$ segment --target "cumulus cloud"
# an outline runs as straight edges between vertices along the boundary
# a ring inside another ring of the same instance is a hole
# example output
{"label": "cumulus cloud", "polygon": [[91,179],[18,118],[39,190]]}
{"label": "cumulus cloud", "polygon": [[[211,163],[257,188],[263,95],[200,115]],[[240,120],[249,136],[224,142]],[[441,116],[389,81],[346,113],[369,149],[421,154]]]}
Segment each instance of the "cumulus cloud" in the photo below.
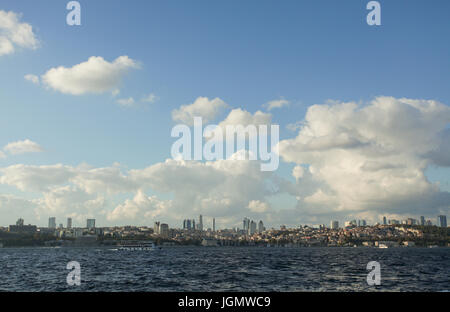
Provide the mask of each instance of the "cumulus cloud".
{"label": "cumulus cloud", "polygon": [[13,155],[16,155],[28,153],[42,152],[43,151],[42,147],[38,144],[28,139],[25,140],[8,143],[4,148],[4,152],[5,151]]}
{"label": "cumulus cloud", "polygon": [[136,194],[133,199],[127,199],[123,204],[119,205],[112,211],[107,214],[107,220],[115,222],[131,222],[132,224],[136,224],[136,222],[147,222],[147,224],[159,217],[166,218],[170,215],[170,210],[171,200],[166,201],[160,200],[155,196],[148,197],[141,189]]}
{"label": "cumulus cloud", "polygon": [[20,164],[16,164],[5,168],[0,168],[0,183],[12,186],[14,186],[23,191],[48,191],[50,188],[68,183],[70,178],[75,177],[74,168],[60,164],[56,165],[36,166]]}
{"label": "cumulus cloud", "polygon": [[193,125],[194,117],[202,117],[204,123],[214,120],[220,113],[223,109],[229,107],[224,101],[219,98],[210,99],[206,97],[199,97],[191,104],[187,105],[183,105],[178,109],[172,110],[172,118],[174,121],[181,122],[188,125]]}
{"label": "cumulus cloud", "polygon": [[248,208],[251,212],[258,213],[263,213],[268,211],[269,209],[269,205],[266,203],[259,200],[253,200],[248,203]]}
{"label": "cumulus cloud", "polygon": [[[171,159],[140,169],[125,170],[118,165],[102,168],[95,168],[84,164],[76,167],[60,165],[42,166],[15,165],[0,169],[0,182],[26,192],[41,192],[41,197],[33,201],[36,213],[45,219],[49,214],[70,215],[81,219],[87,216],[104,217],[104,223],[150,224],[161,219],[176,227],[185,218],[192,218],[200,214],[217,218],[218,224],[229,226],[239,226],[243,216],[257,217],[269,224],[325,223],[332,219],[364,218],[370,221],[382,214],[389,216],[407,216],[448,214],[450,195],[428,180],[424,172],[428,166],[449,166],[448,140],[449,136],[450,107],[435,101],[403,99],[379,97],[364,105],[334,102],[310,107],[295,138],[284,140],[279,143],[280,156],[287,162],[296,164],[291,171],[296,182],[287,181],[273,172],[262,172],[258,161],[241,160],[235,155],[227,159],[207,162],[175,160]],[[222,126],[230,125],[267,124],[271,122],[271,114],[259,112],[253,114],[236,108],[218,125]],[[273,206],[272,198],[287,195],[290,202],[297,200],[297,205],[277,207]]]}
{"label": "cumulus cloud", "polygon": [[35,204],[34,212],[38,219],[46,220],[50,215],[60,220],[64,220],[68,217],[70,217],[79,224],[85,224],[87,218],[92,218],[104,213],[103,210],[106,204],[106,200],[102,195],[96,194],[89,194],[74,186],[67,185],[65,186],[55,187],[44,192],[42,197],[33,201]]}
{"label": "cumulus cloud", "polygon": [[28,74],[24,76],[25,80],[32,82],[32,83],[37,85],[40,84],[40,80],[38,76],[32,74]]}
{"label": "cumulus cloud", "polygon": [[31,25],[20,21],[21,15],[11,11],[7,12],[0,9],[0,56],[14,53],[17,47],[31,49],[35,49],[39,46],[39,42],[34,33]]}
{"label": "cumulus cloud", "polygon": [[125,74],[132,69],[139,68],[138,62],[126,56],[121,56],[110,62],[98,56],[92,56],[86,61],[68,68],[63,66],[52,68],[41,76],[42,81],[46,86],[62,93],[74,95],[80,95],[90,93],[98,94],[106,92],[110,92],[115,93],[119,86]]}
{"label": "cumulus cloud", "polygon": [[265,104],[264,107],[266,107],[268,111],[272,110],[272,109],[285,107],[289,105],[290,103],[289,101],[284,99],[285,98],[281,98],[279,99],[270,101]]}
{"label": "cumulus cloud", "polygon": [[128,98],[118,99],[116,102],[121,106],[127,108],[134,106],[135,102],[134,98],[130,97]]}
{"label": "cumulus cloud", "polygon": [[154,103],[159,100],[159,97],[154,94],[155,93],[151,93],[149,94],[144,97],[143,97],[141,101],[144,102],[150,103]]}
{"label": "cumulus cloud", "polygon": [[271,122],[272,115],[264,112],[258,111],[253,114],[247,111],[237,108],[238,109],[233,109],[223,121],[218,124],[224,129],[229,125],[242,125],[244,126],[253,125],[257,126],[262,125],[269,125]]}
{"label": "cumulus cloud", "polygon": [[302,171],[297,166],[292,173],[296,179],[316,183],[317,187],[309,190],[309,194],[302,194],[303,200],[298,204],[305,209],[310,205],[311,212],[323,209],[329,213],[339,211],[370,211],[403,213],[426,212],[435,214],[440,211],[448,209],[449,194],[440,191],[438,185],[430,183],[425,176],[425,170],[430,163],[446,164],[450,157],[445,151],[444,133],[450,122],[450,108],[438,102],[429,100],[397,99],[390,97],[379,97],[362,107],[354,103],[332,103],[325,105],[314,105],[309,108],[298,134],[296,138],[279,142],[280,156],[287,162],[308,165],[310,175],[302,179]]}
{"label": "cumulus cloud", "polygon": [[[0,169],[0,183],[13,186],[25,192],[40,192],[43,196],[35,201],[38,206],[37,213],[45,218],[50,214],[59,215],[86,216],[90,213],[105,217],[108,222],[117,221],[122,217],[129,221],[152,223],[158,217],[178,225],[184,217],[199,215],[212,216],[238,224],[248,211],[249,202],[257,199],[262,201],[251,205],[252,210],[265,211],[264,199],[278,192],[280,188],[268,187],[280,183],[272,172],[261,172],[259,162],[230,159],[208,162],[168,160],[141,169],[135,169],[122,172],[118,166],[102,168],[92,168],[86,165],[75,167],[59,165],[45,166],[37,166],[15,165]],[[115,194],[129,195],[135,194],[132,199],[128,199],[111,210],[105,206],[105,198],[113,198]],[[163,194],[169,194],[173,199],[163,200],[153,196],[147,196],[143,191],[148,189]]]}

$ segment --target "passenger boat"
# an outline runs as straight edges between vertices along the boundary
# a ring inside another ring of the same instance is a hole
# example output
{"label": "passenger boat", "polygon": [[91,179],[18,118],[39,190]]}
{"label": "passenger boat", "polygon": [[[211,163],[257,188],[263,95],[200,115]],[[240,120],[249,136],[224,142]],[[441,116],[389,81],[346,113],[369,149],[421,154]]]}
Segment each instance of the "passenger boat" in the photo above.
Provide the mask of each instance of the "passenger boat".
{"label": "passenger boat", "polygon": [[124,242],[118,245],[119,249],[120,250],[139,251],[146,251],[158,249],[156,245],[152,241],[140,242],[132,241],[134,242]]}

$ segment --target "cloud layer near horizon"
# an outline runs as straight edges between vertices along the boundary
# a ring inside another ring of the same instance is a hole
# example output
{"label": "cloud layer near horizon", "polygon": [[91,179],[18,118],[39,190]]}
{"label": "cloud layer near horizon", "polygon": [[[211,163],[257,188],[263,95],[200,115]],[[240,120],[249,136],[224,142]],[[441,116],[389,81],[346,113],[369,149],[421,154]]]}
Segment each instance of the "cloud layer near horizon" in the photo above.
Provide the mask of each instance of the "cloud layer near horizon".
{"label": "cloud layer near horizon", "polygon": [[[446,214],[449,210],[450,195],[428,180],[424,171],[430,166],[448,167],[450,163],[449,142],[450,107],[435,101],[379,97],[363,106],[353,103],[330,102],[309,107],[296,137],[279,142],[280,155],[285,162],[295,164],[290,181],[281,178],[276,172],[261,172],[259,162],[233,159],[205,162],[172,160],[156,163],[142,169],[125,170],[119,165],[102,168],[94,168],[84,164],[75,167],[61,164],[42,166],[18,164],[0,168],[0,183],[26,193],[41,194],[33,199],[23,199],[17,196],[1,195],[0,210],[11,211],[11,203],[19,204],[44,220],[51,215],[60,218],[72,217],[82,225],[86,217],[96,217],[109,224],[151,224],[158,219],[178,227],[182,219],[195,217],[200,214],[216,217],[220,224],[229,226],[238,225],[245,215],[275,225],[323,222],[330,219],[363,218],[373,222],[378,220],[381,213],[391,217]],[[241,109],[233,109],[219,125],[252,122],[270,123],[271,115],[263,113],[251,114]],[[286,207],[273,207],[272,198],[286,195],[298,202]]]}

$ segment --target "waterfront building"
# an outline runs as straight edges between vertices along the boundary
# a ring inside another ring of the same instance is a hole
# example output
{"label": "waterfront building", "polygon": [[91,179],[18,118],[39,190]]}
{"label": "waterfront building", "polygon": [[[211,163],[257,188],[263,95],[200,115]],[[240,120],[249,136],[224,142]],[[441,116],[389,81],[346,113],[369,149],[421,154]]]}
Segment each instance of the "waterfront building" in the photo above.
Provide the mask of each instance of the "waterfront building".
{"label": "waterfront building", "polygon": [[161,224],[160,225],[160,236],[163,238],[169,238],[169,228],[168,224],[163,223]]}
{"label": "waterfront building", "polygon": [[68,217],[70,218],[67,218],[67,227],[66,225],[67,229],[71,229],[72,227],[72,218]]}
{"label": "waterfront building", "polygon": [[16,223],[16,225],[11,225],[8,227],[8,231],[12,233],[32,234],[36,233],[37,231],[37,226],[33,225],[24,225],[24,220],[21,218],[19,218]]}

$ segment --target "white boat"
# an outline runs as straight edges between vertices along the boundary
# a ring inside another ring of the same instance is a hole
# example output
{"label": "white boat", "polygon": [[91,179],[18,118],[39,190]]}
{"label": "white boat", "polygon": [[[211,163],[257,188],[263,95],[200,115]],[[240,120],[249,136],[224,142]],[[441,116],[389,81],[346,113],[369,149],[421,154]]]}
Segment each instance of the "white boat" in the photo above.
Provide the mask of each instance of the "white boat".
{"label": "white boat", "polygon": [[146,251],[158,249],[158,247],[152,242],[126,242],[118,245],[119,249],[119,250],[138,251]]}

